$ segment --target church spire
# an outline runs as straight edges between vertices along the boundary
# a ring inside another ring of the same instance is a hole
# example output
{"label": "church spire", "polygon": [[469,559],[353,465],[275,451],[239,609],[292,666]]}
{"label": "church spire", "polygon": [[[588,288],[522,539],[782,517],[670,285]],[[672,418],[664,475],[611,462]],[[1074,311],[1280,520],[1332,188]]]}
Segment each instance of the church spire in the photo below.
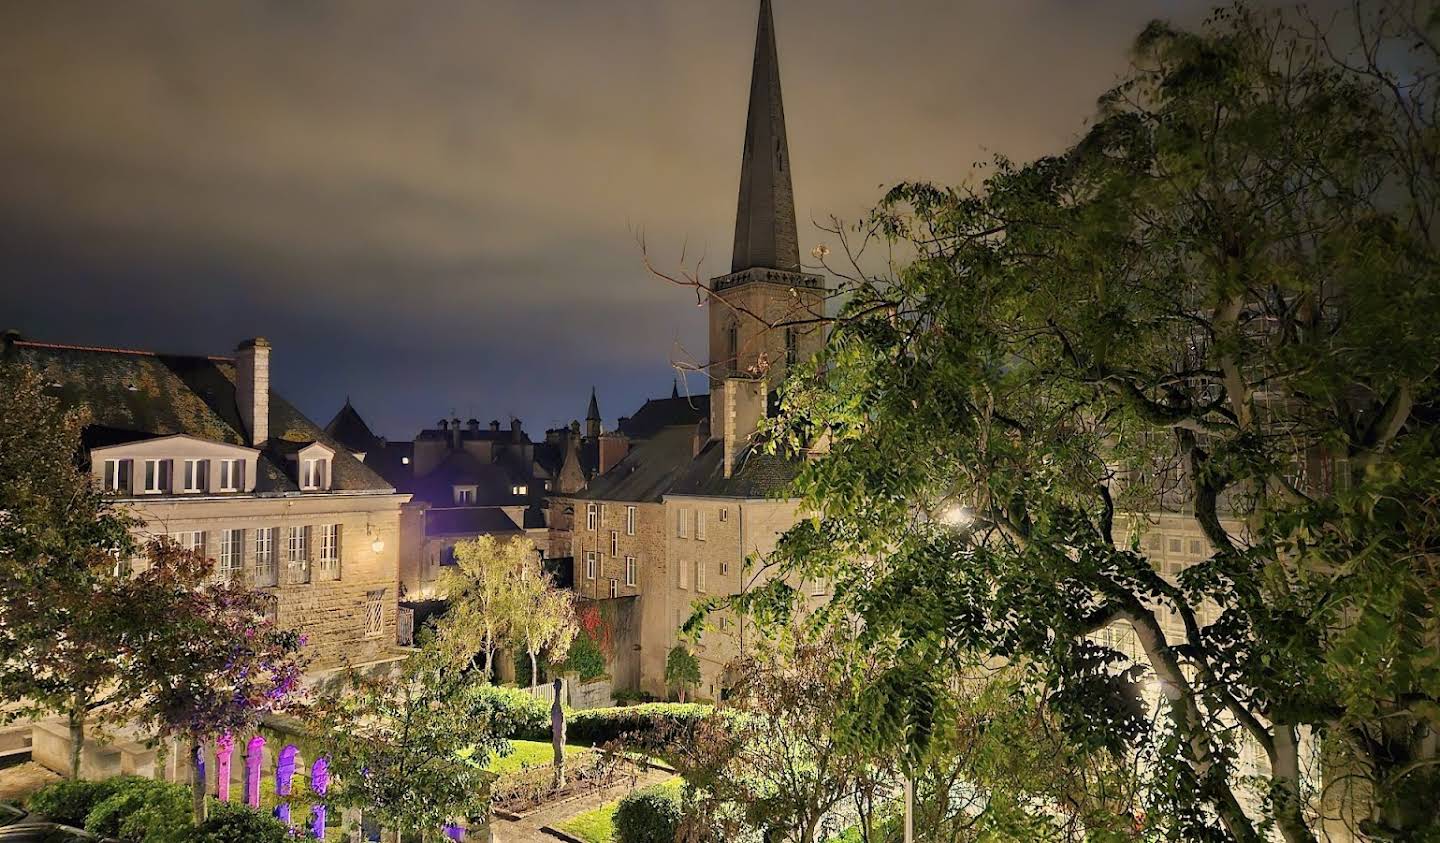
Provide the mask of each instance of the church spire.
{"label": "church spire", "polygon": [[774,27],[770,0],[761,0],[743,153],[732,268],[732,273],[756,267],[799,272],[798,239]]}
{"label": "church spire", "polygon": [[587,412],[586,420],[587,438],[594,439],[598,438],[601,432],[601,419],[595,387],[592,385],[592,391]]}

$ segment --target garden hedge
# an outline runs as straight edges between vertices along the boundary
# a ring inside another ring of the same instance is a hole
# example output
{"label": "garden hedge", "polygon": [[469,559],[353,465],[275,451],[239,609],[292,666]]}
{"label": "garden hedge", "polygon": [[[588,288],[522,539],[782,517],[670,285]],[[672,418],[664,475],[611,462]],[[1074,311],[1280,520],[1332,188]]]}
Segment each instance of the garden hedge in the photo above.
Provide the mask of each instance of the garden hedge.
{"label": "garden hedge", "polygon": [[472,705],[477,717],[488,716],[501,736],[512,738],[549,741],[550,737],[550,705],[520,689],[495,686],[486,686],[479,689]]}
{"label": "garden hedge", "polygon": [[[96,835],[130,841],[144,841],[156,843],[171,840],[170,832],[182,833],[191,829],[191,791],[188,786],[168,782],[137,778],[130,778],[111,795],[94,806],[84,821],[84,829]],[[184,836],[172,838],[182,840]]]}
{"label": "garden hedge", "polygon": [[133,776],[122,776],[101,781],[79,780],[60,780],[44,786],[29,797],[26,804],[29,811],[58,823],[81,827],[94,807],[116,793],[138,781],[146,781]]}
{"label": "garden hedge", "polygon": [[632,739],[681,739],[692,730],[699,721],[711,713],[711,706],[699,704],[665,703],[651,703],[639,705],[592,709],[567,712],[567,742],[596,746],[626,736]]}
{"label": "garden hedge", "polygon": [[208,819],[195,831],[194,843],[277,843],[289,843],[294,839],[286,826],[273,816],[240,804],[214,801],[210,806]]}
{"label": "garden hedge", "polygon": [[672,843],[676,838],[682,813],[680,795],[676,788],[651,787],[635,791],[622,799],[616,810],[613,820],[616,840],[620,843]]}

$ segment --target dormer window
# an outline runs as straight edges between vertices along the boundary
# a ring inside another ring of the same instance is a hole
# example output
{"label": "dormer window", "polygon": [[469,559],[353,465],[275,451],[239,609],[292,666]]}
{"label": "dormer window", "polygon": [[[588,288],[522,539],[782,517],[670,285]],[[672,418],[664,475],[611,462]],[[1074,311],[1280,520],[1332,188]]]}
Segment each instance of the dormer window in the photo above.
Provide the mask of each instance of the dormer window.
{"label": "dormer window", "polygon": [[144,470],[142,491],[146,494],[161,494],[169,492],[171,487],[171,461],[167,459],[146,459],[144,463]]}
{"label": "dormer window", "polygon": [[103,488],[107,491],[130,493],[131,489],[131,480],[133,461],[128,459],[106,459],[103,464]]}
{"label": "dormer window", "polygon": [[528,486],[524,485],[512,485],[511,490],[511,494],[514,496],[524,496],[528,494]]}
{"label": "dormer window", "polygon": [[329,459],[319,458],[302,460],[301,483],[302,490],[312,491],[326,489],[329,464]]}
{"label": "dormer window", "polygon": [[183,464],[182,491],[188,493],[204,492],[208,490],[208,461],[201,459],[186,459]]}
{"label": "dormer window", "polygon": [[474,505],[476,501],[476,487],[472,486],[456,486],[454,489],[454,494],[455,504],[463,506]]}
{"label": "dormer window", "polygon": [[236,459],[219,460],[219,474],[218,491],[225,492],[233,492],[238,491],[243,487],[244,477],[244,461]]}

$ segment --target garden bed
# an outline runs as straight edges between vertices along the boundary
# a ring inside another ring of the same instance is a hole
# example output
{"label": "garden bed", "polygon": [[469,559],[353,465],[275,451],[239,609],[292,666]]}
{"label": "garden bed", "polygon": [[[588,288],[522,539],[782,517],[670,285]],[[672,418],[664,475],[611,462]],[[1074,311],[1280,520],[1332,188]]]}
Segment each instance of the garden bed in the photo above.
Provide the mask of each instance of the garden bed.
{"label": "garden bed", "polygon": [[497,815],[507,819],[519,819],[538,809],[587,795],[627,780],[636,780],[644,768],[643,763],[621,755],[567,747],[566,783],[558,789],[553,784],[553,768],[549,763],[539,766],[521,766],[501,776],[492,787],[492,808]]}
{"label": "garden bed", "polygon": [[[563,839],[568,839],[584,843],[614,843],[614,815],[621,801],[617,799],[592,810],[581,813],[555,824],[553,829],[546,830],[564,835]],[[682,787],[682,779],[676,776],[653,786],[658,788],[678,790]]]}

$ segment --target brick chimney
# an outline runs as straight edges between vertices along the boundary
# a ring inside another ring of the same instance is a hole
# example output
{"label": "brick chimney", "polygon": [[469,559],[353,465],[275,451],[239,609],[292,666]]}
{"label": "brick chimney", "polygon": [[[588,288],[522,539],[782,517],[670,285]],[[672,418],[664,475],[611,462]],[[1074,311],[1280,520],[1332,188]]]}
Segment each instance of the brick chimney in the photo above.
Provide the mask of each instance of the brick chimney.
{"label": "brick chimney", "polygon": [[728,480],[732,475],[736,459],[757,431],[761,420],[765,417],[767,392],[766,381],[731,376],[724,381],[720,419],[722,424],[723,452],[723,474]]}
{"label": "brick chimney", "polygon": [[628,454],[629,446],[629,440],[626,435],[617,431],[602,433],[599,440],[598,464],[598,473],[603,475],[624,458]]}
{"label": "brick chimney", "polygon": [[461,420],[457,417],[452,417],[450,421],[451,448],[458,451],[461,447],[462,431]]}
{"label": "brick chimney", "polygon": [[512,418],[510,424],[512,441],[516,443],[521,442],[523,437],[522,422],[519,418]]}
{"label": "brick chimney", "polygon": [[241,421],[252,447],[262,448],[268,440],[270,343],[262,336],[242,341],[236,349],[236,398]]}

